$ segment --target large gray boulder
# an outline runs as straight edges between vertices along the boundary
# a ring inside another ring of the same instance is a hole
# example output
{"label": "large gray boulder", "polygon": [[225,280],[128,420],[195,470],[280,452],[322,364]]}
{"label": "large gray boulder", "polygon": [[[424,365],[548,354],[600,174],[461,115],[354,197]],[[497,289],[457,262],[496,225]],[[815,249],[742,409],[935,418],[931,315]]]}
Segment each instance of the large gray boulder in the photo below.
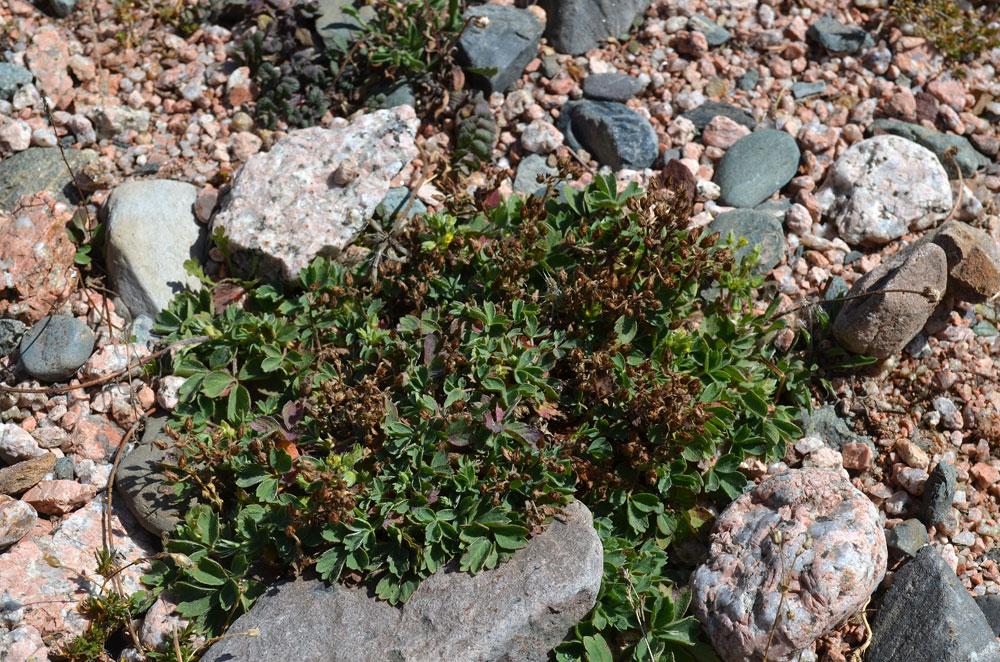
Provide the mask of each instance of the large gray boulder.
{"label": "large gray boulder", "polygon": [[948,273],[945,252],[934,243],[924,243],[911,249],[905,249],[896,254],[859,279],[849,291],[849,297],[860,296],[846,302],[833,324],[833,334],[849,351],[882,359],[887,358],[899,352],[924,326],[946,290]]}
{"label": "large gray boulder", "polygon": [[133,317],[145,314],[151,318],[167,307],[174,296],[185,289],[195,291],[200,290],[201,282],[185,270],[184,262],[191,259],[203,262],[207,255],[207,234],[205,226],[199,223],[193,211],[193,206],[198,194],[198,188],[190,184],[171,180],[131,181],[114,189],[106,204],[107,224],[107,259],[114,290],[118,293]]}
{"label": "large gray boulder", "polygon": [[[537,19],[528,11],[512,7],[493,5],[472,7],[463,15],[469,22],[458,41],[458,61],[470,71],[470,78],[488,93],[502,92],[518,79],[526,66],[536,55],[543,28]],[[490,74],[484,70],[493,70]]]}
{"label": "large gray boulder", "polygon": [[[68,204],[75,204],[79,202],[79,195],[73,183],[72,173],[67,168],[59,149],[52,147],[33,147],[0,160],[0,209],[11,212],[21,196],[46,191],[52,193],[56,200]],[[69,149],[64,152],[71,169],[77,170],[98,156],[95,151]]]}
{"label": "large gray boulder", "polygon": [[866,657],[867,662],[985,662],[1000,659],[1000,647],[983,613],[970,594],[933,546],[925,546],[918,551],[915,558],[896,571],[892,585],[885,595],[874,626],[872,642]]}
{"label": "large gray boulder", "polygon": [[545,34],[551,44],[557,51],[574,55],[578,55],[598,46],[600,40],[610,37],[619,37],[629,32],[635,19],[643,14],[650,5],[650,0],[540,0],[538,4],[544,9],[547,15],[547,21]]}
{"label": "large gray boulder", "polygon": [[271,588],[250,611],[235,621],[229,631],[242,632],[257,627],[258,637],[230,637],[211,646],[202,662],[231,662],[247,660],[258,662],[288,662],[290,653],[299,662],[425,662],[442,660],[469,662],[545,662],[549,652],[594,605],[603,573],[603,550],[588,509],[576,501],[508,562],[473,576],[451,568],[439,571],[424,581],[402,608],[393,606],[370,595],[363,587],[349,588],[303,577]]}

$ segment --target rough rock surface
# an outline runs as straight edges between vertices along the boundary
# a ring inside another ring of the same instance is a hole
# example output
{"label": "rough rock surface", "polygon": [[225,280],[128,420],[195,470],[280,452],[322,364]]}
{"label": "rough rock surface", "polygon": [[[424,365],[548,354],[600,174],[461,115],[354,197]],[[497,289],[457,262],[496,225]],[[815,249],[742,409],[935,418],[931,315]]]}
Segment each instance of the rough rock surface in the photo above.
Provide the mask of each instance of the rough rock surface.
{"label": "rough rock surface", "polygon": [[60,381],[73,376],[90,358],[96,339],[94,333],[85,323],[73,317],[62,315],[53,315],[42,318],[22,337],[19,347],[21,361],[26,371],[35,378],[45,381]]}
{"label": "rough rock surface", "polygon": [[[27,537],[0,556],[0,584],[9,595],[24,605],[22,625],[33,627],[44,637],[52,636],[71,637],[83,633],[90,619],[78,609],[81,600],[97,591],[103,580],[97,575],[95,553],[103,547],[102,521],[105,508],[105,500],[103,494],[81,509],[65,518],[52,533]],[[142,531],[124,508],[115,506],[109,528],[114,538],[114,547],[121,553],[124,564],[155,554],[159,546]],[[125,592],[129,594],[143,588],[138,579],[148,570],[148,563],[140,563],[124,570],[120,575]]]}
{"label": "rough rock surface", "polygon": [[585,97],[596,100],[624,102],[636,96],[645,87],[642,81],[635,77],[619,73],[602,73],[600,74],[593,74],[585,78],[582,85],[582,90]]}
{"label": "rough rock surface", "polygon": [[924,487],[923,498],[923,520],[927,525],[932,526],[944,521],[950,512],[957,487],[957,470],[953,462],[939,461],[930,473]]}
{"label": "rough rock surface", "polygon": [[[458,41],[457,60],[465,67],[475,69],[496,69],[492,76],[470,73],[470,79],[484,88],[487,94],[504,91],[519,78],[525,67],[536,55],[543,28],[540,22],[528,11],[508,6],[487,5],[469,8],[463,16],[469,22]],[[476,19],[483,16],[486,21]]]}
{"label": "rough rock surface", "polygon": [[1000,289],[1000,252],[994,239],[984,231],[959,221],[949,221],[940,227],[935,233],[932,241],[944,250],[948,264],[948,288],[957,298],[974,303],[983,302],[996,294]]}
{"label": "rough rock surface", "polygon": [[946,216],[952,207],[952,194],[947,175],[934,155],[924,147],[898,136],[881,135],[858,142],[846,150],[831,167],[823,184],[815,196],[824,213],[833,220],[840,235],[848,244],[881,245],[899,237],[911,230],[921,230],[929,228]]}
{"label": "rough rock surface", "polygon": [[188,183],[166,180],[130,181],[116,188],[109,197],[105,208],[107,215],[107,258],[114,291],[118,293],[133,317],[145,314],[154,319],[159,311],[166,308],[174,295],[185,289],[198,291],[202,285],[197,278],[187,273],[183,263],[192,258],[202,263],[207,255],[207,228],[199,222],[192,211],[199,189]]}
{"label": "rough rock surface", "polygon": [[[862,607],[885,573],[887,556],[885,539],[878,512],[869,499],[836,472],[820,469],[792,469],[769,479],[734,501],[718,518],[711,536],[708,560],[693,573],[691,582],[694,610],[716,649],[727,662],[760,662],[777,617],[769,659],[781,659],[800,651]],[[789,588],[779,615],[778,607],[786,581]]]}
{"label": "rough rock surface", "polygon": [[902,250],[857,280],[848,296],[884,290],[909,290],[909,292],[889,292],[847,301],[833,323],[833,334],[849,351],[878,358],[887,358],[899,352],[921,330],[945,292],[947,284],[947,261],[944,251],[936,244],[926,243],[909,250]]}
{"label": "rough rock surface", "polygon": [[30,489],[20,499],[33,506],[38,512],[49,515],[61,515],[66,514],[90,502],[97,492],[97,486],[91,485],[84,485],[72,480],[43,480]]}
{"label": "rough rock surface", "polygon": [[651,0],[540,0],[539,4],[546,13],[547,18],[545,34],[551,44],[557,51],[574,55],[579,55],[597,46],[600,40],[610,37],[619,37],[629,32],[635,18],[645,12]]}
{"label": "rough rock surface", "polygon": [[[960,170],[963,177],[969,178],[974,176],[977,170],[990,164],[991,160],[974,148],[967,138],[949,133],[943,133],[919,124],[890,119],[877,119],[871,124],[870,131],[887,133],[908,139],[932,151],[950,177],[957,178]],[[945,154],[951,147],[957,150],[953,157],[949,158]]]}
{"label": "rough rock surface", "polygon": [[743,108],[716,101],[708,101],[682,114],[681,117],[690,120],[700,132],[716,117],[723,116],[751,130],[758,124],[753,116]]}
{"label": "rough rock surface", "polygon": [[610,166],[614,171],[622,168],[639,169],[650,167],[658,156],[658,139],[649,121],[624,104],[604,101],[585,101],[566,104],[557,126],[565,135],[567,143],[575,150],[586,149],[600,164]]}
{"label": "rough rock surface", "polygon": [[346,588],[316,579],[301,579],[274,587],[249,612],[233,622],[232,632],[258,627],[260,637],[233,637],[214,644],[202,659],[206,662],[253,660],[257,662],[287,662],[289,641],[296,641],[296,659],[306,662],[428,662],[432,660],[461,660],[465,662],[542,662],[548,659],[548,653],[593,606],[601,581],[604,554],[588,509],[575,501],[540,534],[505,564],[474,576],[445,569],[426,579],[401,609],[372,597],[362,588]]}
{"label": "rough rock surface", "polygon": [[47,453],[40,457],[22,461],[10,466],[0,469],[0,495],[16,496],[35,485],[44,478],[49,472],[54,470],[57,459],[55,453]]}
{"label": "rough rock surface", "polygon": [[[174,442],[162,432],[167,419],[162,417],[149,418],[141,442],[124,456],[117,471],[115,481],[116,491],[122,496],[122,500],[143,528],[158,536],[171,531],[183,521],[183,514],[192,504],[178,503],[173,497],[173,490],[159,466],[160,461],[173,461],[173,454],[170,450]],[[157,443],[165,444],[166,448],[161,449]]]}
{"label": "rough rock surface", "polygon": [[[293,282],[301,270],[317,255],[335,257],[356,239],[389,189],[391,179],[417,155],[414,139],[418,125],[413,109],[408,105],[361,115],[351,122],[336,120],[336,128],[326,129],[316,127],[293,131],[276,143],[270,151],[252,156],[236,176],[231,193],[213,220],[213,228],[222,227],[229,239],[233,259],[240,268],[247,270],[258,256],[261,276]],[[333,175],[336,171],[354,179],[343,186],[338,186]]]}
{"label": "rough rock surface", "polygon": [[982,596],[976,597],[975,602],[980,608],[987,620],[995,635],[1000,636],[1000,595],[994,594],[989,594]]}
{"label": "rough rock surface", "polygon": [[19,541],[33,529],[38,519],[36,512],[29,503],[4,495],[0,495],[0,551]]}
{"label": "rough rock surface", "polygon": [[720,161],[716,170],[714,180],[720,187],[719,204],[737,207],[754,207],[780,189],[794,177],[798,167],[800,152],[794,138],[784,131],[772,130],[761,130],[745,136],[732,145]]}
{"label": "rough rock surface", "polygon": [[65,229],[72,215],[65,205],[57,203],[48,192],[21,198],[10,215],[0,212],[0,290],[7,290],[0,300],[0,314],[31,324],[50,313],[51,309],[69,296],[75,284],[77,272],[73,264],[73,258],[76,250]]}
{"label": "rough rock surface", "polygon": [[[7,211],[13,210],[21,196],[47,191],[59,202],[67,204],[78,202],[79,196],[60,153],[57,148],[33,147],[12,155],[0,161],[0,209]],[[92,150],[82,150],[70,149],[65,151],[66,158],[72,168],[79,169],[96,157],[97,153]]]}
{"label": "rough rock surface", "polygon": [[924,546],[931,543],[925,526],[919,519],[907,519],[897,524],[885,534],[888,548],[900,554],[904,554],[911,557],[915,557],[919,550]]}
{"label": "rough rock surface", "polygon": [[845,25],[828,16],[823,16],[810,26],[807,36],[831,53],[855,53],[868,50],[874,45],[874,39],[870,33],[862,28],[850,25]]}
{"label": "rough rock surface", "polygon": [[934,547],[925,545],[913,559],[895,572],[892,585],[886,593],[874,624],[872,642],[866,656],[867,662],[985,662],[1000,659],[1000,646],[983,614],[967,590]]}

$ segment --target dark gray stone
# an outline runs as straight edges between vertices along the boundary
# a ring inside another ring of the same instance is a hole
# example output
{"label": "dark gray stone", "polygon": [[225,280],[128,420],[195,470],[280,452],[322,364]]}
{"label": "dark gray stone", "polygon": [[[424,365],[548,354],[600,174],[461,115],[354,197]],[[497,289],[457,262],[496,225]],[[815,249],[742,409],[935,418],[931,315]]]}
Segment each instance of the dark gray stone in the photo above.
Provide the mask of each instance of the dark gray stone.
{"label": "dark gray stone", "polygon": [[992,594],[986,595],[975,597],[975,602],[983,613],[988,623],[996,636],[1000,636],[1000,595]]}
{"label": "dark gray stone", "polygon": [[392,87],[390,91],[386,94],[384,105],[385,108],[393,108],[402,105],[408,105],[412,107],[416,105],[416,99],[414,91],[412,87],[408,81],[402,80]]}
{"label": "dark gray stone", "polygon": [[824,300],[829,301],[841,298],[847,295],[849,289],[844,279],[838,275],[834,275],[827,281],[827,285],[824,294]]}
{"label": "dark gray stone", "polygon": [[737,207],[754,207],[779,190],[795,176],[798,167],[800,152],[794,138],[784,131],[774,130],[761,130],[745,136],[732,145],[720,161],[716,170],[714,180],[720,187],[719,204]]}
{"label": "dark gray stone", "polygon": [[554,78],[562,69],[559,63],[556,55],[547,55],[542,58],[541,68],[543,76],[550,79]]}
{"label": "dark gray stone", "polygon": [[96,340],[93,332],[84,322],[72,317],[61,315],[52,315],[43,318],[28,330],[22,338],[19,347],[21,361],[25,370],[32,376],[40,380],[50,382],[65,380],[73,376],[90,357]]}
{"label": "dark gray stone", "polygon": [[952,507],[957,486],[957,471],[954,464],[942,461],[937,464],[931,472],[925,484],[923,495],[923,521],[929,526],[933,526],[945,520]]}
{"label": "dark gray stone", "polygon": [[916,519],[908,519],[901,522],[886,532],[886,543],[889,550],[911,557],[915,557],[920,548],[931,543],[924,523]]}
{"label": "dark gray stone", "polygon": [[405,187],[395,187],[389,189],[384,199],[376,207],[375,212],[378,217],[384,219],[388,219],[401,212],[410,204],[407,214],[407,219],[416,216],[427,214],[427,206],[418,198],[414,198],[412,204],[408,203],[411,196],[409,189]]}
{"label": "dark gray stone", "polygon": [[546,177],[559,173],[556,169],[547,165],[546,158],[538,154],[531,154],[520,160],[513,185],[513,191],[526,195],[543,195],[546,189],[546,185],[537,183],[537,176],[542,175]]}
{"label": "dark gray stone", "polygon": [[[957,179],[959,169],[964,177],[973,177],[978,169],[988,166],[991,160],[976,150],[966,137],[943,133],[930,129],[918,124],[889,119],[876,119],[869,128],[869,134],[886,133],[899,136],[920,144],[934,153],[951,179]],[[944,155],[950,147],[955,147],[957,151],[953,160]]]}
{"label": "dark gray stone", "polygon": [[[179,451],[174,448],[174,441],[163,432],[168,418],[161,416],[148,418],[141,441],[123,457],[115,477],[115,487],[125,505],[144,529],[157,536],[170,532],[183,521],[183,514],[196,503],[194,499],[182,503],[174,494],[173,488],[160,467],[160,462],[175,463]],[[160,449],[158,442],[166,447]]]}
{"label": "dark gray stone", "polygon": [[695,108],[680,115],[691,121],[699,131],[703,130],[711,121],[715,117],[720,115],[732,120],[752,130],[757,123],[752,114],[742,108],[721,102],[708,101]]}
{"label": "dark gray stone", "polygon": [[50,0],[52,11],[57,17],[65,17],[69,15],[76,6],[76,0]]}
{"label": "dark gray stone", "polygon": [[921,548],[915,558],[896,571],[892,585],[886,593],[874,624],[872,642],[866,657],[867,662],[983,662],[1000,659],[1000,647],[988,622],[972,597],[932,545]]}
{"label": "dark gray stone", "polygon": [[[463,16],[470,21],[458,41],[457,59],[466,70],[475,69],[481,70],[496,69],[495,73],[488,76],[481,73],[469,72],[470,81],[485,90],[487,94],[494,92],[502,92],[518,79],[526,66],[536,55],[543,27],[529,11],[506,6],[488,5],[469,8]],[[488,24],[481,28],[475,19],[478,15],[488,19]]]}
{"label": "dark gray stone", "polygon": [[[350,48],[352,44],[361,34],[363,29],[358,21],[343,10],[354,3],[350,0],[318,0],[317,4],[318,12],[316,23],[316,27],[326,49],[335,53],[346,53]],[[362,20],[369,21],[375,17],[374,8],[368,5],[363,5],[357,9]]]}
{"label": "dark gray stone", "polygon": [[152,332],[154,321],[148,315],[142,314],[135,318],[131,323],[128,329],[128,335],[137,343],[144,346],[151,350],[159,336],[155,336]]}
{"label": "dark gray stone", "polygon": [[52,470],[55,479],[60,480],[74,480],[75,471],[73,458],[69,457],[57,458]]}
{"label": "dark gray stone", "polygon": [[736,209],[718,215],[709,226],[709,231],[720,233],[720,240],[725,240],[730,230],[737,242],[741,237],[747,239],[747,244],[734,250],[737,260],[742,260],[749,256],[755,248],[760,247],[760,260],[753,270],[759,274],[765,274],[779,263],[785,252],[784,235],[781,224],[773,215],[750,209]]}
{"label": "dark gray stone", "polygon": [[233,622],[230,632],[241,632],[257,627],[259,637],[229,637],[211,646],[202,662],[288,662],[290,642],[294,642],[295,659],[305,662],[425,662],[451,660],[466,662],[542,662],[573,626],[589,612],[595,602],[603,571],[603,551],[588,509],[575,501],[540,534],[503,565],[473,576],[448,567],[427,578],[405,604],[398,608],[376,599],[362,587],[350,588],[313,578],[301,578],[272,587],[249,612]]}
{"label": "dark gray stone", "polygon": [[598,100],[623,102],[633,98],[644,89],[643,83],[636,78],[625,74],[615,73],[605,73],[601,74],[592,74],[584,79],[582,89],[584,96],[590,99]]}
{"label": "dark gray stone", "polygon": [[709,46],[719,46],[727,42],[732,36],[730,32],[711,19],[701,14],[695,14],[690,17],[687,25],[688,29],[700,32],[705,36]]}
{"label": "dark gray stone", "polygon": [[860,27],[849,25],[845,25],[829,17],[823,16],[816,21],[808,30],[807,37],[820,45],[828,51],[834,53],[855,53],[866,51],[875,45],[873,36]]}
{"label": "dark gray stone", "polygon": [[574,55],[579,55],[599,45],[600,40],[612,37],[618,38],[628,33],[632,27],[635,19],[643,14],[649,6],[651,0],[541,0],[537,3],[546,13],[547,20],[545,34],[549,42],[557,51]]}
{"label": "dark gray stone", "polygon": [[15,93],[19,88],[32,82],[33,76],[31,72],[25,67],[5,62],[0,62],[0,98],[10,101]]}
{"label": "dark gray stone", "polygon": [[13,319],[0,319],[0,356],[6,356],[16,349],[27,327],[23,322]]}
{"label": "dark gray stone", "polygon": [[614,170],[625,168],[639,170],[652,166],[658,155],[658,141],[654,130],[647,120],[630,108],[621,103],[602,101],[567,102],[559,119],[558,126],[565,136],[568,144],[575,150],[584,149],[602,165],[608,165]]}
{"label": "dark gray stone", "polygon": [[792,84],[792,93],[795,99],[800,99],[819,94],[826,90],[826,81],[806,82],[799,81]]}
{"label": "dark gray stone", "polygon": [[772,200],[768,200],[755,207],[755,210],[770,214],[783,221],[786,213],[792,205],[791,199],[786,198],[780,198]]}
{"label": "dark gray stone", "polygon": [[804,436],[813,436],[822,439],[827,445],[836,450],[840,450],[844,444],[851,442],[858,442],[866,444],[878,453],[874,444],[870,438],[854,433],[845,421],[838,416],[832,405],[827,405],[811,411],[801,410],[796,423],[800,427]]}
{"label": "dark gray stone", "polygon": [[747,91],[753,90],[757,85],[759,81],[759,72],[755,69],[750,69],[737,80],[737,86],[740,90]]}
{"label": "dark gray stone", "polygon": [[[18,199],[23,195],[30,195],[43,191],[51,192],[56,200],[72,205],[79,202],[79,195],[73,183],[71,174],[67,169],[57,148],[32,147],[26,150],[14,154],[0,161],[0,210],[12,211]],[[93,150],[79,150],[67,149],[65,153],[71,167],[76,170],[97,156]]]}

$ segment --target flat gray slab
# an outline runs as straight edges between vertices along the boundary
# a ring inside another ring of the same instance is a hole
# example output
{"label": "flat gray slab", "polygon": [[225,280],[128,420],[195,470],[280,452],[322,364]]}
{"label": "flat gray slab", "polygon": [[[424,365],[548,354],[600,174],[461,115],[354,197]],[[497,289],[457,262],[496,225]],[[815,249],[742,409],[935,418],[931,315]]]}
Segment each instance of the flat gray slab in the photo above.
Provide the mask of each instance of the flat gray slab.
{"label": "flat gray slab", "polygon": [[364,587],[346,588],[338,584],[332,586],[317,578],[301,578],[272,587],[249,612],[233,622],[229,632],[236,633],[258,628],[258,637],[234,636],[212,645],[202,662],[433,662],[546,662],[549,652],[594,605],[603,573],[603,549],[588,509],[575,501],[541,533],[507,562],[474,576],[451,569],[442,570],[425,580],[405,605],[397,608],[370,595]]}

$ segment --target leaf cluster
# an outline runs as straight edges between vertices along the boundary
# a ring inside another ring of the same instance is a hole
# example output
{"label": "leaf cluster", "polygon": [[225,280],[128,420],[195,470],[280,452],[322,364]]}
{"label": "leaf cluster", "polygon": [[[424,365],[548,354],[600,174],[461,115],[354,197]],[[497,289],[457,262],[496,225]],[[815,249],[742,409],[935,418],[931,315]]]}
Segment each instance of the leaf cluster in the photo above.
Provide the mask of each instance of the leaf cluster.
{"label": "leaf cluster", "polygon": [[726,242],[685,228],[690,213],[685,196],[668,191],[644,194],[633,184],[621,190],[613,177],[600,177],[583,191],[565,188],[561,198],[511,198],[487,208],[454,209],[414,221],[398,238],[412,259],[384,265],[376,285],[369,288],[365,264],[349,270],[320,257],[302,272],[298,288],[246,283],[246,298],[219,311],[210,291],[180,295],[157,319],[157,331],[174,340],[203,335],[211,338],[176,355],[172,373],[186,377],[174,422],[186,455],[172,468],[179,490],[203,501],[166,545],[191,560],[199,574],[172,561],[159,564],[147,579],[154,588],[180,588],[186,611],[218,632],[271,578],[312,566],[329,581],[370,584],[383,600],[405,601],[425,577],[450,563],[471,573],[496,566],[522,546],[572,496],[589,505],[606,550],[606,573],[597,608],[557,652],[559,659],[647,659],[650,649],[662,660],[701,654],[696,625],[670,587],[667,550],[674,541],[702,532],[714,509],[741,493],[747,482],[739,467],[746,457],[777,458],[797,431],[789,404],[804,404],[802,361],[776,350],[770,340],[785,323],[754,303],[753,258],[738,262]]}
{"label": "leaf cluster", "polygon": [[931,41],[939,52],[958,63],[968,63],[979,54],[1000,44],[1000,28],[997,23],[997,11],[995,6],[980,2],[977,6],[964,6],[957,0],[896,0],[890,10],[898,19],[912,26],[916,34]]}

